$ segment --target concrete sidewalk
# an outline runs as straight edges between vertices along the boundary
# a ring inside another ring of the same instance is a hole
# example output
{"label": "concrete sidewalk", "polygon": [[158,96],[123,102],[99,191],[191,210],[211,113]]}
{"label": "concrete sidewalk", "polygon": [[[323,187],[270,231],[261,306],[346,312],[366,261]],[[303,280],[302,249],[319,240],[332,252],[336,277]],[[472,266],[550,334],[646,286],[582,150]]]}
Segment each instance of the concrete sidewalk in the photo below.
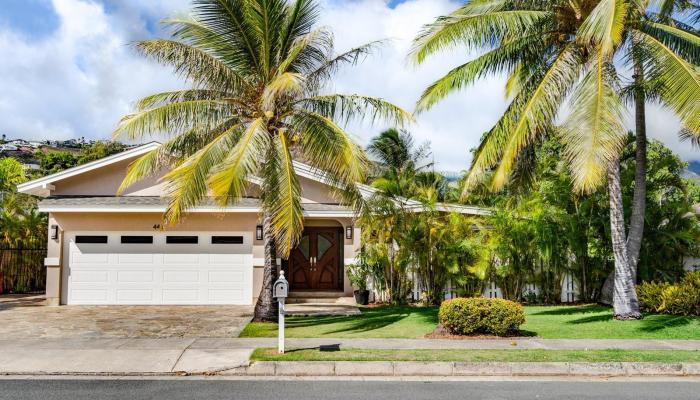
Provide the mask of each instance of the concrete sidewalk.
{"label": "concrete sidewalk", "polygon": [[[700,340],[638,340],[616,339],[545,339],[531,338],[477,339],[454,340],[444,339],[354,339],[305,338],[301,339],[287,339],[285,344],[289,347],[302,348],[311,348],[323,345],[339,345],[345,348],[389,349],[535,349],[558,350],[600,349],[649,350],[700,350]],[[277,338],[236,338],[234,339],[199,339],[196,343],[219,347],[277,347]]]}
{"label": "concrete sidewalk", "polygon": [[205,344],[197,344],[197,339],[187,339],[169,338],[167,339],[90,339],[58,340],[22,340],[0,341],[0,374],[120,374],[133,375],[185,373],[189,374],[210,373],[248,365],[253,348],[244,346],[211,348]]}
{"label": "concrete sidewalk", "polygon": [[[248,366],[250,353],[257,347],[276,347],[276,338],[176,338],[150,339],[100,338],[96,339],[46,339],[0,340],[0,374],[131,374],[214,373]],[[700,350],[700,341],[658,340],[550,340],[529,338],[531,339],[448,340],[410,339],[288,339],[286,345],[290,348],[312,348],[324,345],[339,345],[343,348],[409,349],[614,349]]]}

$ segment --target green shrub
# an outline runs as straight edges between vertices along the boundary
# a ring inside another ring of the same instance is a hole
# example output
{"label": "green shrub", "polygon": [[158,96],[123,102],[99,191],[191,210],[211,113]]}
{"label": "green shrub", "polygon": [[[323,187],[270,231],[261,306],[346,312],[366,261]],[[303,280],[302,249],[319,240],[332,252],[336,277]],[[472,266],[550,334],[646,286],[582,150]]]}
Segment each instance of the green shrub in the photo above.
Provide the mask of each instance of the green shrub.
{"label": "green shrub", "polygon": [[520,325],[525,322],[524,309],[520,304],[507,300],[476,297],[472,298],[458,298],[445,301],[441,304],[438,315],[442,326],[449,332],[456,335],[487,334],[502,336],[518,332]]}
{"label": "green shrub", "polygon": [[686,273],[682,280],[676,284],[649,282],[645,282],[637,287],[640,306],[643,311],[664,313],[676,315],[693,315],[700,316],[700,271]]}
{"label": "green shrub", "polygon": [[666,282],[644,282],[637,287],[637,292],[641,310],[647,312],[658,312],[663,302],[662,298],[665,290],[672,285]]}
{"label": "green shrub", "polygon": [[367,290],[368,283],[368,279],[370,274],[369,267],[363,263],[357,264],[351,264],[346,266],[346,272],[350,282],[352,286],[358,290]]}

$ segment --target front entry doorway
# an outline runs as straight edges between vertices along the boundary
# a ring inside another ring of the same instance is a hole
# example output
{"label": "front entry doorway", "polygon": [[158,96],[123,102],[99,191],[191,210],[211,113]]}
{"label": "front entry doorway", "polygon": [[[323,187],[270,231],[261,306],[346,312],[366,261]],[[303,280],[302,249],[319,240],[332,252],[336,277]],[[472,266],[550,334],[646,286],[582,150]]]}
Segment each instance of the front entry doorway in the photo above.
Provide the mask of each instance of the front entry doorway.
{"label": "front entry doorway", "polygon": [[304,231],[297,247],[291,251],[287,264],[287,273],[291,289],[305,291],[334,291],[341,290],[342,284],[341,258],[342,254],[342,228],[332,227],[308,227]]}

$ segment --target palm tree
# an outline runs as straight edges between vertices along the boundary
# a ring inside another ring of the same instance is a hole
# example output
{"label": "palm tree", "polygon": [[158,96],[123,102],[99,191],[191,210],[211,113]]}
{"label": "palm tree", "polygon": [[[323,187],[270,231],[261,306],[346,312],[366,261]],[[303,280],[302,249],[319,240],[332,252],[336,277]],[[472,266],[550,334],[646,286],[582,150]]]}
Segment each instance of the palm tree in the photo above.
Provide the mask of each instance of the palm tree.
{"label": "palm tree", "polygon": [[[640,317],[634,284],[634,269],[630,265],[630,259],[636,263],[636,252],[629,253],[625,229],[619,178],[619,156],[624,140],[622,84],[618,70],[631,65],[637,68],[631,90],[636,101],[643,103],[650,95],[676,113],[687,130],[696,134],[700,133],[700,75],[696,67],[700,59],[700,38],[692,28],[673,19],[668,13],[660,14],[644,0],[524,0],[518,1],[474,0],[427,26],[415,40],[412,58],[418,64],[437,51],[463,43],[471,50],[487,50],[480,56],[454,69],[429,87],[418,102],[417,111],[425,111],[452,92],[465,87],[484,76],[505,72],[509,75],[506,91],[510,104],[502,117],[483,139],[474,157],[465,187],[465,191],[489,176],[492,188],[499,189],[506,185],[524,150],[538,142],[554,123],[563,103],[570,97],[570,112],[563,124],[559,138],[563,144],[576,190],[591,192],[607,179],[610,193],[612,239],[615,258],[615,285],[614,306],[616,318],[623,319]],[[641,234],[642,224],[632,228],[633,243]],[[640,210],[636,210],[635,221],[639,220]]]}
{"label": "palm tree", "polygon": [[255,310],[255,320],[276,320],[276,305],[270,291],[277,272],[276,256],[286,257],[297,242],[304,227],[299,183],[291,161],[296,157],[323,171],[329,184],[340,189],[339,194],[351,202],[359,198],[353,183],[364,181],[367,156],[340,125],[354,118],[382,119],[400,125],[411,118],[407,112],[381,99],[357,95],[323,94],[328,81],[341,66],[358,62],[380,43],[373,42],[335,56],[332,35],[328,29],[315,27],[319,14],[319,5],[313,0],[193,0],[191,16],[167,19],[164,24],[173,29],[173,39],[157,39],[138,42],[135,48],[144,56],[171,67],[192,85],[188,89],[151,95],[138,102],[134,113],[124,117],[113,134],[133,140],[146,136],[167,134],[169,138],[162,146],[132,163],[121,189],[164,168],[172,169],[163,176],[169,203],[164,218],[172,223],[210,194],[220,206],[234,204],[248,193],[249,180],[258,184],[264,230],[265,262],[263,285]]}

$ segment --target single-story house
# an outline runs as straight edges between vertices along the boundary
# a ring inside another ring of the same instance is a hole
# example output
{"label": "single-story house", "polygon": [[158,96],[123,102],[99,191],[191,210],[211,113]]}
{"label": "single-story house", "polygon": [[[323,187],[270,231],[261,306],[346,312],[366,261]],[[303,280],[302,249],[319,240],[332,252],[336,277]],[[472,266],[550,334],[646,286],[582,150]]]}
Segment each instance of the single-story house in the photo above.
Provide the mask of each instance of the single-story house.
{"label": "single-story house", "polygon": [[[139,157],[158,148],[161,144],[154,142],[19,185],[17,191],[44,198],[39,202],[39,211],[49,213],[48,230],[46,296],[48,305],[170,304],[175,305],[206,304],[254,304],[261,288],[264,262],[264,248],[259,200],[256,195],[256,179],[251,177],[248,195],[233,206],[222,208],[209,199],[191,210],[177,225],[163,225],[162,218],[167,204],[161,174],[139,182],[117,196],[117,190],[125,176],[129,165]],[[305,229],[300,242],[287,260],[278,260],[278,264],[284,269],[292,291],[305,291],[312,295],[318,292],[333,292],[339,296],[352,296],[352,290],[344,267],[354,262],[360,247],[360,228],[353,225],[354,210],[339,203],[322,171],[296,161],[294,165],[300,183]],[[438,204],[438,211],[487,216],[489,211],[476,207],[451,204]],[[424,206],[416,200],[400,199],[406,208],[420,213]],[[369,197],[375,190],[358,183],[359,192]]]}
{"label": "single-story house", "polygon": [[[250,194],[235,205],[223,208],[208,200],[192,209],[180,223],[170,226],[163,225],[162,218],[168,200],[163,197],[164,183],[156,176],[133,185],[120,196],[115,195],[131,162],[160,146],[155,142],[19,185],[19,192],[40,196],[39,211],[48,213],[49,236],[45,263],[47,267],[46,294],[48,304],[254,304],[261,288],[264,257],[259,201],[255,196],[255,184],[252,178]],[[330,291],[351,296],[352,289],[345,273],[344,266],[352,263],[359,248],[360,230],[353,223],[353,210],[340,204],[332,195],[322,172],[302,163],[294,163],[300,183],[306,229],[298,246],[287,260],[280,260],[293,290]]]}

